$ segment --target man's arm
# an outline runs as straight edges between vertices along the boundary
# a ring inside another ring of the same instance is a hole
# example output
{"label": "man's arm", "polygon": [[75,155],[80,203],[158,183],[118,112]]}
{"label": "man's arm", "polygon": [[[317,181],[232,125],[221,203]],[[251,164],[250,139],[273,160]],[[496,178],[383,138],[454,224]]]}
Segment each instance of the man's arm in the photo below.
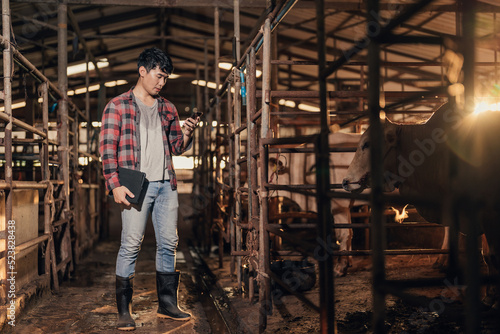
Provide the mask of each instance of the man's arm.
{"label": "man's arm", "polygon": [[102,161],[103,169],[103,173],[106,183],[106,189],[110,192],[116,187],[120,186],[117,171],[118,163],[117,159],[118,151],[118,146],[121,124],[121,116],[114,103],[112,101],[104,108],[101,124],[101,128],[99,144],[99,149]]}
{"label": "man's arm", "polygon": [[186,119],[184,123],[183,140],[182,150],[186,150],[188,146],[189,146],[192,139],[193,134],[198,122],[199,122],[199,117],[196,117],[196,119],[190,118]]}
{"label": "man's arm", "polygon": [[116,203],[121,204],[130,205],[126,198],[126,194],[133,198],[134,196],[132,192],[127,188],[121,185],[119,181],[119,176],[117,171],[118,167],[118,161],[117,157],[118,151],[118,146],[121,129],[121,115],[114,103],[110,102],[106,107],[103,113],[99,145],[99,150],[101,155],[103,167],[103,174],[106,181],[106,187],[109,192],[113,194],[113,197]]}
{"label": "man's arm", "polygon": [[168,138],[172,155],[179,155],[185,152],[188,148],[190,144],[192,135],[192,130],[187,132],[182,130],[179,119],[178,113],[174,105],[167,101],[167,108],[173,117],[170,127],[167,131]]}

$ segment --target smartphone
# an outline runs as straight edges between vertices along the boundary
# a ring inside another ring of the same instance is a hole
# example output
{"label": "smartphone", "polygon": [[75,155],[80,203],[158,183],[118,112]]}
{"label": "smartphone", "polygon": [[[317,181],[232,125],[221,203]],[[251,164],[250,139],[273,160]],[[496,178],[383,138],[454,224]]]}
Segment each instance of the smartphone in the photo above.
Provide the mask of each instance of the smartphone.
{"label": "smartphone", "polygon": [[194,111],[196,112],[192,112],[190,116],[190,118],[194,119],[195,121],[197,117],[200,117],[200,119],[203,114],[203,112],[199,111]]}

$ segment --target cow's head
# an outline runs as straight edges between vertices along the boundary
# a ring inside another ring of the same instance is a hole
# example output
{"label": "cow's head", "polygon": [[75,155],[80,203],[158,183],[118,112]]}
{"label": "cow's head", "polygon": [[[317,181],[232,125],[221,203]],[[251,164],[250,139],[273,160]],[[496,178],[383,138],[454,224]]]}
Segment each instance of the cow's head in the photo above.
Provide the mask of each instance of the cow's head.
{"label": "cow's head", "polygon": [[[370,186],[370,139],[369,137],[370,129],[369,127],[361,137],[354,157],[347,171],[347,174],[342,183],[344,189],[351,192],[360,192]],[[397,125],[386,121],[383,126],[384,140],[384,150],[383,155],[384,171],[386,172],[391,171],[397,166],[394,166],[396,159],[396,146],[399,140],[398,136]],[[384,191],[394,191],[396,184],[396,179],[386,178],[386,182],[384,186]]]}

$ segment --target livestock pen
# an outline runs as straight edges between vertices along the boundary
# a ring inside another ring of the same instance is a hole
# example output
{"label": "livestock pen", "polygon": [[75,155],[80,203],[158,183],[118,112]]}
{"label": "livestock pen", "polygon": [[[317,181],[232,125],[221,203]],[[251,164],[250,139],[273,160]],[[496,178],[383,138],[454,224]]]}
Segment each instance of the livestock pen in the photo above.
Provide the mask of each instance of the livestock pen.
{"label": "livestock pen", "polygon": [[[390,148],[385,131],[391,122],[404,126],[424,124],[444,102],[465,117],[479,101],[486,110],[498,105],[498,2],[491,0],[338,1],[334,0],[213,0],[159,1],[147,4],[124,0],[2,0],[3,85],[2,90],[1,213],[0,273],[3,329],[10,331],[98,332],[115,330],[116,309],[110,285],[120,232],[120,208],[106,192],[97,147],[102,112],[109,99],[131,88],[137,79],[136,57],[143,49],[155,46],[170,54],[175,67],[162,94],[173,103],[181,123],[194,112],[203,112],[189,152],[173,161],[179,183],[178,267],[182,272],[179,300],[194,316],[184,325],[154,317],[155,285],[147,278],[154,274],[153,230],[147,228],[133,308],[138,332],[333,333],[369,332],[386,333],[439,331],[461,333],[498,332],[495,299],[480,301],[490,287],[500,280],[482,260],[492,238],[480,245],[480,208],[488,207],[480,195],[496,185],[496,176],[479,186],[463,176],[470,171],[455,161],[439,180],[445,190],[431,195],[385,193],[386,181],[401,178],[404,173],[386,174],[387,156],[408,166],[408,153]],[[422,207],[437,210],[449,229],[449,248],[440,247],[446,234],[444,226],[427,222],[418,213]],[[353,157],[370,151],[362,166],[370,170],[357,180],[344,180]],[[9,261],[15,236],[16,285],[11,285]],[[347,192],[348,184],[370,186],[363,193]],[[434,261],[442,255],[449,256],[445,268],[433,268]],[[8,325],[12,302],[17,328]],[[71,72],[76,64],[84,67],[81,72]],[[411,157],[431,156],[422,150]],[[454,130],[450,121],[442,131]],[[409,168],[420,167],[416,159]],[[429,175],[441,168],[437,163]],[[472,190],[463,192],[462,183]]]}

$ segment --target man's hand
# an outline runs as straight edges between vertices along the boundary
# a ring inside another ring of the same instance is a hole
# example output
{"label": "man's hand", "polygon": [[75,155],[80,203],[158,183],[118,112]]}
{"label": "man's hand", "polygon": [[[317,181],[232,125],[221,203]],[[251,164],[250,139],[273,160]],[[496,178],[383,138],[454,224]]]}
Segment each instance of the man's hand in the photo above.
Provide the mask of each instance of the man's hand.
{"label": "man's hand", "polygon": [[188,117],[184,123],[184,127],[185,131],[184,132],[187,136],[191,137],[200,119],[199,117],[196,117],[196,119],[194,119],[190,117],[189,119]]}
{"label": "man's hand", "polygon": [[126,198],[126,194],[127,195],[132,198],[134,198],[135,197],[131,191],[127,188],[125,186],[121,186],[113,189],[113,195],[115,202],[119,204],[123,204],[127,206],[131,205]]}

